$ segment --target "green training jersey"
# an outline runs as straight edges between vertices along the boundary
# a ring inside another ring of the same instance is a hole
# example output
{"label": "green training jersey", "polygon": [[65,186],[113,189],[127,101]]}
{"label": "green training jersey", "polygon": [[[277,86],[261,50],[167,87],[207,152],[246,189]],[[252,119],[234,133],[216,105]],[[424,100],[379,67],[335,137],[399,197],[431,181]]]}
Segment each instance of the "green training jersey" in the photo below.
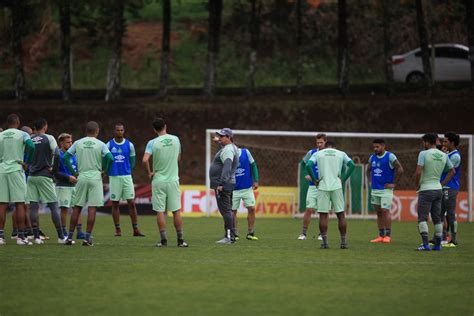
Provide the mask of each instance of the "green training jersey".
{"label": "green training jersey", "polygon": [[88,178],[101,180],[102,162],[102,158],[107,155],[110,151],[104,143],[98,139],[94,137],[84,137],[74,142],[67,152],[72,155],[76,155],[78,172],[80,176],[83,176]]}
{"label": "green training jersey", "polygon": [[453,168],[453,164],[445,153],[435,148],[431,148],[420,152],[418,158],[418,162],[417,164],[423,168],[420,182],[420,186],[419,191],[434,190],[441,190],[442,188],[440,181],[441,174],[448,171]]}
{"label": "green training jersey", "polygon": [[318,186],[318,190],[327,191],[332,191],[337,190],[342,188],[341,174],[342,172],[343,166],[347,165],[351,160],[345,152],[336,149],[330,148],[326,148],[328,149],[319,150],[311,156],[310,160],[318,166],[319,179],[320,181]]}
{"label": "green training jersey", "polygon": [[9,173],[18,171],[22,169],[22,164],[24,160],[25,143],[30,139],[30,136],[25,132],[14,128],[10,128],[0,133],[0,173]]}
{"label": "green training jersey", "polygon": [[179,174],[178,159],[181,152],[181,146],[179,138],[177,136],[166,134],[158,137],[149,141],[145,149],[145,153],[152,155],[153,163],[153,170],[155,173],[153,181],[166,182],[174,182],[179,180]]}

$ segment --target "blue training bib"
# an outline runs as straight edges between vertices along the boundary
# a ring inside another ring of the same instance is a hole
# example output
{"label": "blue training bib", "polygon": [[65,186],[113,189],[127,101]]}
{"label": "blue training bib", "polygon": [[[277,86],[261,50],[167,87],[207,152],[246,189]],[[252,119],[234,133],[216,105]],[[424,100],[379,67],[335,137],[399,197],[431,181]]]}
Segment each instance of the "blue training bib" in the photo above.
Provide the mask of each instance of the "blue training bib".
{"label": "blue training bib", "polygon": [[131,175],[130,152],[130,143],[126,138],[123,144],[117,144],[113,138],[108,144],[108,147],[114,159],[111,167],[109,171],[109,176],[118,176]]}
{"label": "blue training bib", "polygon": [[[455,190],[459,191],[460,187],[461,167],[461,162],[459,166],[455,168],[455,174],[451,179],[445,186]],[[460,155],[457,149],[454,151],[448,154],[449,159],[454,155]],[[446,177],[448,172],[443,172],[440,179],[441,183]]]}
{"label": "blue training bib", "polygon": [[[313,168],[313,172],[317,180],[318,178],[319,180],[319,175],[318,168],[316,164],[314,164],[312,170]],[[319,149],[315,148],[311,150],[311,155],[312,155],[318,151],[318,150]],[[309,185],[311,186],[315,186],[315,183],[311,181],[310,181]]]}
{"label": "blue training bib", "polygon": [[251,188],[253,185],[253,181],[251,172],[250,163],[248,157],[247,152],[248,151],[244,148],[241,149],[241,154],[239,158],[239,165],[235,172],[236,183],[235,190],[239,190]]}
{"label": "blue training bib", "polygon": [[390,155],[391,153],[387,151],[384,156],[380,158],[376,154],[372,155],[370,161],[371,165],[371,169],[372,189],[375,190],[382,190],[385,188],[385,184],[393,183],[394,179],[395,170],[390,167]]}

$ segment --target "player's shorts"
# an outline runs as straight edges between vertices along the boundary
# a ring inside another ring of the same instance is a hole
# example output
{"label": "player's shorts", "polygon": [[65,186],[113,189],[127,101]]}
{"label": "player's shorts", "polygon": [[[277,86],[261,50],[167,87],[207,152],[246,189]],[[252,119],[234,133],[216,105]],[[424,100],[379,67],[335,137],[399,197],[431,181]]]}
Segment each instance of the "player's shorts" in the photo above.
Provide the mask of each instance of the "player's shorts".
{"label": "player's shorts", "polygon": [[75,187],[59,186],[56,187],[56,192],[58,199],[58,203],[60,208],[70,208],[73,206],[72,203]]}
{"label": "player's shorts", "polygon": [[372,190],[371,193],[371,204],[375,205],[379,205],[382,209],[390,210],[391,208],[393,197],[393,190],[389,189],[385,189],[381,190]]}
{"label": "player's shorts", "polygon": [[181,194],[180,190],[179,181],[171,182],[166,182],[152,181],[152,207],[154,211],[159,212],[169,211],[173,212],[177,211],[181,209]]}
{"label": "player's shorts", "polygon": [[252,186],[251,188],[246,189],[236,190],[233,191],[232,202],[232,210],[236,210],[239,209],[241,201],[242,200],[245,207],[254,207],[256,203],[255,197]]}
{"label": "player's shorts", "polygon": [[448,188],[443,188],[442,210],[442,214],[450,213],[455,214],[456,205],[456,201],[458,192],[459,191],[454,189]]}
{"label": "player's shorts", "polygon": [[102,179],[81,177],[79,174],[74,192],[72,202],[73,200],[72,206],[78,206],[83,207],[87,204],[89,206],[96,207],[100,207],[104,205],[103,184]]}
{"label": "player's shorts", "polygon": [[312,209],[316,210],[318,205],[317,200],[317,193],[318,191],[316,186],[312,185],[311,184],[308,188],[307,192],[306,203],[306,208],[308,209]]}
{"label": "player's shorts", "polygon": [[9,173],[0,173],[0,203],[16,203],[25,202],[26,200],[27,185],[26,184],[24,172],[21,170]]}
{"label": "player's shorts", "polygon": [[43,176],[33,176],[29,175],[27,183],[27,201],[31,203],[31,202],[52,203],[58,201],[54,182],[52,178]]}
{"label": "player's shorts", "polygon": [[335,213],[344,212],[344,198],[342,189],[338,189],[331,191],[327,191],[317,190],[317,203],[318,207],[317,212],[320,213],[328,213],[332,208]]}
{"label": "player's shorts", "polygon": [[131,200],[135,198],[135,191],[132,176],[130,175],[126,175],[124,176],[110,176],[109,179],[110,200],[114,201],[127,200]]}

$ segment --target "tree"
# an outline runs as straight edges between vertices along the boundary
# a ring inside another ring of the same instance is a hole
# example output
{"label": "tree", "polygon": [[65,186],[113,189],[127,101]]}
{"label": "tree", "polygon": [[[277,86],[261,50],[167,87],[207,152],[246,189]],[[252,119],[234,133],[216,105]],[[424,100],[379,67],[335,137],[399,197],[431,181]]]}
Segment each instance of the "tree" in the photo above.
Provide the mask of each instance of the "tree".
{"label": "tree", "polygon": [[393,94],[393,81],[394,83],[393,74],[392,63],[391,58],[391,54],[392,48],[390,34],[390,27],[392,19],[392,13],[393,8],[391,4],[393,0],[381,0],[380,4],[381,6],[381,10],[383,29],[383,40],[384,60],[384,64],[385,76],[388,94]]}
{"label": "tree", "polygon": [[220,33],[222,13],[223,4],[223,0],[209,0],[209,19],[208,42],[208,55],[207,60],[206,75],[204,85],[204,95],[208,97],[212,97],[215,92],[217,72],[217,68],[219,52],[219,47]]}
{"label": "tree", "polygon": [[302,54],[301,50],[303,34],[302,25],[302,0],[296,0],[296,10],[297,32],[296,36],[297,58],[297,69],[296,88],[298,92],[299,94],[302,90],[303,70]]}
{"label": "tree", "polygon": [[113,12],[113,23],[112,52],[108,67],[107,76],[107,90],[105,100],[108,101],[115,101],[120,99],[121,95],[121,63],[122,41],[125,31],[124,8],[124,0],[114,0],[112,8]]}
{"label": "tree", "polygon": [[465,21],[466,19],[467,33],[468,37],[469,55],[470,64],[471,72],[471,86],[473,90],[474,88],[474,0],[465,0],[466,14]]}
{"label": "tree", "polygon": [[171,0],[162,0],[163,10],[163,24],[162,43],[161,62],[160,83],[159,96],[164,98],[167,94],[167,89],[169,74],[170,45],[171,18]]}
{"label": "tree", "polygon": [[349,67],[350,63],[349,56],[349,43],[348,30],[347,19],[348,15],[347,8],[347,4],[346,0],[338,0],[338,84],[341,95],[345,95],[348,93],[349,83]]}
{"label": "tree", "polygon": [[249,69],[247,89],[247,95],[253,95],[255,90],[255,77],[257,61],[257,53],[259,44],[260,32],[260,21],[261,5],[261,1],[257,0],[250,0],[251,4],[250,29],[250,42],[249,65]]}
{"label": "tree", "polygon": [[24,12],[26,8],[24,1],[20,1],[12,1],[11,8],[11,38],[12,52],[14,61],[15,77],[15,89],[16,99],[20,101],[27,99],[26,88],[26,82],[24,72],[23,56],[22,41],[23,30],[24,24]]}
{"label": "tree", "polygon": [[68,0],[59,0],[60,29],[60,56],[62,68],[62,96],[63,100],[68,102],[72,100],[71,83],[71,29],[71,24],[70,1]]}
{"label": "tree", "polygon": [[420,43],[423,68],[425,84],[427,88],[430,93],[432,92],[433,84],[432,67],[431,69],[430,55],[429,42],[428,35],[425,18],[425,14],[424,9],[423,0],[416,0],[416,17],[418,30],[418,34]]}

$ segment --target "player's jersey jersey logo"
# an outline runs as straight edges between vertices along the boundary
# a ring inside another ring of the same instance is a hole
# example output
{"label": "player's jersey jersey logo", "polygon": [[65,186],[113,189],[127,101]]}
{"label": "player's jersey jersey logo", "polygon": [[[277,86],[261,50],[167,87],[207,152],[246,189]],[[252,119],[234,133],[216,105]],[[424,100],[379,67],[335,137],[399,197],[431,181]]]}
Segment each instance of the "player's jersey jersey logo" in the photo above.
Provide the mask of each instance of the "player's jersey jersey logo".
{"label": "player's jersey jersey logo", "polygon": [[245,174],[245,169],[243,168],[238,168],[237,170],[236,168],[235,175],[237,177],[244,176]]}
{"label": "player's jersey jersey logo", "polygon": [[32,137],[32,141],[36,144],[37,144],[41,143],[42,139],[42,138],[41,136],[37,136],[33,138]]}
{"label": "player's jersey jersey logo", "polygon": [[115,161],[118,163],[123,163],[125,160],[125,156],[121,155],[117,155],[116,157],[115,155]]}
{"label": "player's jersey jersey logo", "polygon": [[373,170],[374,172],[374,176],[381,176],[381,175],[383,172],[383,170],[379,168],[377,168]]}
{"label": "player's jersey jersey logo", "polygon": [[96,143],[92,141],[85,141],[84,144],[85,145],[84,148],[90,149],[94,148],[93,147]]}
{"label": "player's jersey jersey logo", "polygon": [[121,148],[112,147],[111,152],[115,154],[116,153],[121,153],[123,152]]}
{"label": "player's jersey jersey logo", "polygon": [[163,147],[167,147],[172,146],[172,140],[170,139],[165,139],[160,141],[163,145]]}
{"label": "player's jersey jersey logo", "polygon": [[434,160],[438,161],[442,161],[443,155],[439,153],[433,153],[432,156]]}
{"label": "player's jersey jersey logo", "polygon": [[10,132],[6,132],[3,134],[4,138],[13,138],[10,136],[12,136],[16,133],[11,131]]}

